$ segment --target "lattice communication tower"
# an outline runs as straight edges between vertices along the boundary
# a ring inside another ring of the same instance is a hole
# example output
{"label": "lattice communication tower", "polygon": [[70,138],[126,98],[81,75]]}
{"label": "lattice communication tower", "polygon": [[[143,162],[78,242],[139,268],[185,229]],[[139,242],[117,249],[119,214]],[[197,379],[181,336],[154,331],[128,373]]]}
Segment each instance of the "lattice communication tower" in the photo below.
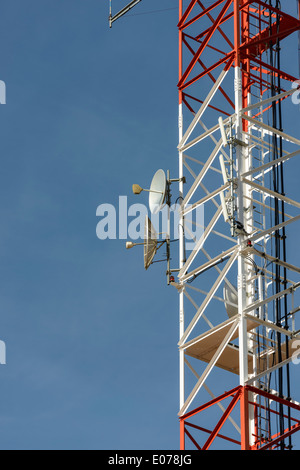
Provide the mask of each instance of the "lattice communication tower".
{"label": "lattice communication tower", "polygon": [[[181,450],[189,445],[205,451],[223,440],[223,448],[257,449],[292,449],[292,436],[300,427],[299,415],[300,407],[291,395],[291,365],[297,343],[295,295],[299,285],[299,268],[292,263],[293,259],[288,249],[287,230],[298,221],[300,204],[286,194],[293,189],[285,182],[284,171],[300,154],[300,140],[286,133],[283,120],[285,104],[290,104],[299,83],[294,75],[297,61],[297,35],[300,29],[299,2],[283,1],[220,0],[213,2],[179,0],[179,168],[180,176],[190,174],[188,185],[180,184],[181,204],[181,227],[185,227],[185,221],[198,206],[204,205],[207,224],[193,251],[185,257],[183,229],[180,241],[180,272],[175,286],[179,291],[180,313],[180,404]],[[218,382],[222,394],[215,396],[206,384]],[[282,53],[282,44],[290,38],[289,61]],[[194,383],[186,379],[186,368],[191,370],[195,378]],[[211,400],[203,402],[203,389],[210,393]],[[221,409],[221,417],[215,410],[216,406]],[[223,370],[212,378],[217,369]],[[209,429],[202,424],[210,422]]]}
{"label": "lattice communication tower", "polygon": [[[297,41],[300,29],[300,0],[179,0],[179,146],[179,176],[175,181],[179,183],[179,257],[177,269],[171,270],[168,259],[168,283],[175,287],[179,296],[180,448],[205,450],[213,448],[252,450],[293,449],[292,437],[300,428],[300,405],[292,395],[291,362],[297,362],[300,340],[296,317],[300,308],[297,304],[300,269],[294,264],[293,253],[289,252],[288,231],[300,221],[300,204],[293,195],[298,190],[285,178],[286,168],[291,179],[290,167],[300,154],[300,139],[286,133],[284,121],[285,107],[296,106],[299,93]],[[192,250],[187,253],[186,244],[190,224],[197,224],[192,215],[200,207],[205,209],[205,220],[201,236],[196,240]],[[115,16],[110,13],[110,25],[142,0],[133,0]]]}

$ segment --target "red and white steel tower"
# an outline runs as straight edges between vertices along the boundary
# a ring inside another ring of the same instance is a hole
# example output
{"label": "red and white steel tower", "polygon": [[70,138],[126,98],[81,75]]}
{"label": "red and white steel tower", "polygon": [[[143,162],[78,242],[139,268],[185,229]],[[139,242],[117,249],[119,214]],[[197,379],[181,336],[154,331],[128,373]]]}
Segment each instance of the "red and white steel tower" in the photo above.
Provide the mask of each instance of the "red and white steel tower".
{"label": "red and white steel tower", "polygon": [[[179,187],[181,203],[179,226],[180,268],[177,279],[172,282],[179,295],[180,338],[179,342],[180,370],[180,448],[205,450],[217,446],[247,450],[292,449],[292,435],[300,429],[300,407],[291,389],[291,362],[295,356],[297,341],[296,316],[300,309],[296,302],[300,269],[293,264],[292,254],[288,249],[288,229],[299,222],[300,203],[290,196],[293,189],[284,178],[285,169],[300,155],[300,139],[288,134],[284,126],[285,106],[294,106],[292,100],[298,86],[297,37],[300,27],[300,0],[218,0],[210,2],[203,0],[179,0]],[[200,206],[205,207],[205,227],[192,252],[186,253],[187,222],[193,218],[193,211]],[[284,44],[289,44],[289,57],[281,52]]]}

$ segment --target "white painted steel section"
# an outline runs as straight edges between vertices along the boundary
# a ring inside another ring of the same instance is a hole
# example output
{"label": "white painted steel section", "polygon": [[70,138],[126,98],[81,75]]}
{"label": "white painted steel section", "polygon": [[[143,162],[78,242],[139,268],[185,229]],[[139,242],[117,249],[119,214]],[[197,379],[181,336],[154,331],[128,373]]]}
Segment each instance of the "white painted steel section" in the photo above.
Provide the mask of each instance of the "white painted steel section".
{"label": "white painted steel section", "polygon": [[183,207],[185,207],[189,202],[195,192],[205,176],[211,165],[215,159],[222,146],[222,139],[220,139],[211,154],[207,160],[198,176],[193,183],[190,189],[187,193],[184,199],[183,203]]}
{"label": "white painted steel section", "polygon": [[251,117],[244,114],[242,114],[243,119],[245,119],[251,123],[256,125],[258,128],[262,128],[267,131],[272,135],[274,134],[280,137],[289,142],[291,142],[299,146],[300,146],[300,140],[296,139],[296,138],[285,133],[262,122],[252,118]]}
{"label": "white painted steel section", "polygon": [[222,213],[222,208],[220,205],[215,214],[212,218],[208,226],[205,230],[203,234],[197,243],[194,249],[190,255],[186,262],[181,269],[179,273],[179,277],[182,277],[189,268],[202,247],[210,234],[213,228],[217,222],[219,218]]}
{"label": "white painted steel section", "polygon": [[[184,364],[185,355],[184,351],[179,351],[179,404],[181,409],[185,401],[185,362]],[[179,212],[179,225],[178,229],[179,237],[179,267],[182,268],[185,262],[185,246],[184,223],[184,218],[182,208]],[[183,337],[185,328],[184,313],[184,293],[182,288],[179,292],[179,340]],[[179,196],[180,204],[183,205],[184,189],[184,185],[183,181],[184,173],[184,165],[183,152],[179,150]],[[179,141],[182,141],[183,131],[183,115],[182,104],[179,104],[178,120],[179,136]]]}
{"label": "white painted steel section", "polygon": [[[247,324],[244,314],[244,309],[246,306],[246,278],[245,261],[241,254],[241,250],[244,242],[245,236],[241,232],[238,236],[239,255],[238,258],[238,302],[239,324],[239,356],[240,378],[240,385],[244,386],[248,378],[248,347]],[[245,227],[244,214],[244,186],[241,177],[244,171],[244,147],[240,145],[236,145],[236,152],[237,174],[237,220]],[[237,117],[235,125],[236,138],[241,142],[243,138],[241,112],[242,108],[242,94],[241,71],[240,67],[236,66],[235,69],[235,97],[236,115]]]}
{"label": "white painted steel section", "polygon": [[180,409],[179,416],[181,416],[186,413],[186,412],[189,407],[202,386],[207,378],[212,369],[220,357],[228,343],[238,327],[238,321],[234,322],[229,331],[220,345],[217,349],[210,362],[205,369],[203,373],[197,382],[195,386],[186,400],[183,407]]}
{"label": "white painted steel section", "polygon": [[281,194],[260,185],[254,182],[249,180],[246,178],[242,178],[242,181],[248,185],[252,186],[255,190],[268,194],[275,198],[279,199],[289,204],[293,205],[299,209],[300,209],[300,203],[289,198]]}
{"label": "white painted steel section", "polygon": [[193,318],[187,327],[179,343],[180,346],[185,342],[193,330],[205,310],[212,299],[215,293],[221,284],[232,265],[236,259],[237,256],[236,249],[230,257],[224,268],[213,285],[211,289],[198,310]]}
{"label": "white painted steel section", "polygon": [[291,89],[290,91],[284,92],[273,97],[269,98],[265,100],[258,101],[257,103],[249,105],[249,106],[241,110],[242,113],[244,114],[249,111],[254,110],[252,109],[262,108],[267,105],[274,102],[274,101],[278,101],[284,98],[289,96],[295,92],[295,89]]}
{"label": "white painted steel section", "polygon": [[269,168],[282,163],[289,160],[295,156],[300,154],[300,149],[296,151],[283,156],[283,157],[277,159],[269,162],[256,168],[254,168],[246,172],[241,176],[245,178],[255,173],[264,171],[265,169],[269,169]]}
{"label": "white painted steel section", "polygon": [[226,76],[228,72],[228,71],[223,70],[216,81],[214,85],[208,94],[199,110],[192,121],[184,135],[180,141],[178,148],[181,149],[183,148],[191,134],[203,115],[219,88]]}

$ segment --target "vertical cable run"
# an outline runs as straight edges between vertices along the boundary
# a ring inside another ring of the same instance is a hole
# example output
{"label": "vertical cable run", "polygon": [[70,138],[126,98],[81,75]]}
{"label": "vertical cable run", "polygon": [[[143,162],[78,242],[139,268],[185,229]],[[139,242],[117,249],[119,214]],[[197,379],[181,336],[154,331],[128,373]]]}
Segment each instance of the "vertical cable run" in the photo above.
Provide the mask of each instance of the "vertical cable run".
{"label": "vertical cable run", "polygon": [[[285,295],[283,299],[279,298],[275,300],[275,322],[278,326],[288,328],[288,313],[287,296]],[[280,235],[280,230],[276,230],[275,235],[275,258],[286,260],[286,232],[284,226]],[[273,190],[279,194],[284,195],[284,181],[283,164],[274,166],[272,170],[273,182]],[[270,43],[270,65],[280,70],[281,62],[281,54],[280,39],[276,39],[276,44]],[[275,292],[280,293],[282,284],[286,290],[287,287],[287,275],[286,268],[282,269],[280,265],[276,263],[275,270]],[[279,130],[283,131],[281,100],[276,104],[275,100],[272,105],[272,126]],[[284,201],[274,198],[274,208],[275,212],[274,219],[274,225],[277,225],[286,220],[284,215],[285,205]],[[273,145],[272,156],[274,161],[283,156],[283,146],[282,137],[278,137],[273,133],[272,143]],[[276,75],[273,71],[271,74],[271,94],[273,97],[281,92],[281,79],[278,73],[276,82]],[[278,390],[280,398],[284,398],[284,372],[282,367],[278,369]],[[281,435],[285,433],[285,422],[283,405],[279,403],[279,430]],[[277,32],[279,32],[280,22],[280,15],[276,13],[276,23],[272,23],[272,11],[270,8],[269,15],[270,36],[272,31],[272,27],[276,24]],[[277,332],[277,348],[278,362],[282,362],[281,334]],[[290,377],[289,364],[286,367],[286,382],[287,398],[290,399]],[[285,346],[286,359],[289,357],[289,347],[288,338],[286,335]],[[291,422],[290,409],[288,409],[288,426],[291,430]],[[281,6],[279,0],[276,0],[276,9],[280,10]],[[279,445],[281,450],[285,449],[284,439]],[[292,448],[291,436],[288,437],[289,442],[288,449]],[[268,0],[271,7],[272,5],[272,0]]]}

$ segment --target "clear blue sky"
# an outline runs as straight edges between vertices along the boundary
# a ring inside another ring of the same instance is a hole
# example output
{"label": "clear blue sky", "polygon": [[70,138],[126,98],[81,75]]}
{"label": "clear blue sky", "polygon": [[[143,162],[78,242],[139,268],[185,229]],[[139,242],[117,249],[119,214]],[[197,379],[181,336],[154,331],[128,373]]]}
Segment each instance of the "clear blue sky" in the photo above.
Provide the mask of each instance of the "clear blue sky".
{"label": "clear blue sky", "polygon": [[[7,84],[7,105],[0,108],[0,153],[1,157],[0,190],[1,223],[0,234],[0,338],[7,344],[7,366],[0,366],[0,449],[177,449],[179,444],[178,413],[178,299],[173,289],[166,286],[164,272],[158,264],[145,274],[140,250],[125,251],[123,240],[101,241],[96,237],[96,208],[103,203],[117,204],[119,195],[129,195],[129,201],[138,202],[131,195],[131,183],[146,185],[157,168],[170,169],[177,177],[177,9],[177,0],[147,0],[108,30],[108,0],[11,0],[0,2],[1,79]],[[299,114],[295,107],[290,130],[295,136],[299,131]],[[136,14],[159,9],[169,10],[143,15]],[[114,0],[115,9],[126,2]]]}

